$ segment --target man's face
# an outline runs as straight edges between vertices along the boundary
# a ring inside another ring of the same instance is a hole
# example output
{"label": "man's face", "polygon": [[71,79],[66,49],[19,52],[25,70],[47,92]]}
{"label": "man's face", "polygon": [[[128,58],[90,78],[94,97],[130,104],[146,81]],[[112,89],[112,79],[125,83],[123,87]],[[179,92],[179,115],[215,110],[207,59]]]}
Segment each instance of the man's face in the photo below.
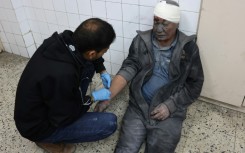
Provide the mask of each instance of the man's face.
{"label": "man's face", "polygon": [[103,56],[104,54],[105,53],[106,53],[109,48],[104,48],[106,49],[102,49],[100,52],[96,52],[95,60],[96,59],[97,59]]}
{"label": "man's face", "polygon": [[154,16],[153,32],[157,40],[161,42],[162,41],[167,41],[173,39],[175,36],[176,30],[178,26],[178,24],[171,22],[168,21],[156,16]]}

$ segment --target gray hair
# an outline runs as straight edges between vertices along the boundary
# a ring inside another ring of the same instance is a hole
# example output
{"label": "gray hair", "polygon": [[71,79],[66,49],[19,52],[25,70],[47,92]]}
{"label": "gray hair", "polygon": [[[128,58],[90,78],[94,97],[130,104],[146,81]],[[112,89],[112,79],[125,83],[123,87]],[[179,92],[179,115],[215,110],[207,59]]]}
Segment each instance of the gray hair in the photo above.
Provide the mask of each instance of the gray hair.
{"label": "gray hair", "polygon": [[166,1],[167,5],[168,4],[174,5],[179,7],[179,5],[176,1],[170,0],[160,0],[162,1]]}

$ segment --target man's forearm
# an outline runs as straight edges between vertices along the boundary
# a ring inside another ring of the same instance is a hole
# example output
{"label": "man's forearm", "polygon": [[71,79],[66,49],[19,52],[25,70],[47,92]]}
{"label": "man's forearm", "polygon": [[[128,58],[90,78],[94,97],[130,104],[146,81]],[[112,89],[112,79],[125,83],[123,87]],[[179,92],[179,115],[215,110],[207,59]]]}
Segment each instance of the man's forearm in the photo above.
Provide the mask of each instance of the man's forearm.
{"label": "man's forearm", "polygon": [[121,75],[117,75],[113,78],[110,89],[111,93],[111,97],[109,98],[113,99],[127,84],[126,78],[125,80]]}

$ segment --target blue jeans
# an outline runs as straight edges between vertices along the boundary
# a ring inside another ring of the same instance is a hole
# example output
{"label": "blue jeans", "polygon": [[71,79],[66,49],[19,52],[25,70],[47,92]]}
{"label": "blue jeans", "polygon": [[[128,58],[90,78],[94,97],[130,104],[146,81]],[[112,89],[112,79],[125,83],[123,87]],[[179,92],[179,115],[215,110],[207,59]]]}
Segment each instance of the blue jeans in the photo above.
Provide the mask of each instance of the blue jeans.
{"label": "blue jeans", "polygon": [[55,131],[52,135],[45,139],[38,142],[49,143],[61,143],[59,142],[68,143],[75,143],[88,142],[100,140],[105,138],[109,136],[114,133],[117,128],[117,118],[114,114],[110,113],[89,112],[87,112],[75,122],[65,127],[60,128]]}

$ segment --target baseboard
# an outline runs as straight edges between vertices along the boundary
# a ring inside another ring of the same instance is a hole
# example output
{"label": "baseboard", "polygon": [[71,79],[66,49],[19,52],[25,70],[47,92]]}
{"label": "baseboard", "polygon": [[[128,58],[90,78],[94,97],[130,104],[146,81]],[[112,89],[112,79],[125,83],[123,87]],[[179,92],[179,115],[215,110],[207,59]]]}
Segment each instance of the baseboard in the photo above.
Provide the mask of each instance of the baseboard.
{"label": "baseboard", "polygon": [[198,100],[214,104],[220,106],[224,107],[237,111],[244,113],[245,113],[245,107],[240,106],[242,107],[240,107],[229,104],[219,101],[205,97],[201,96],[198,98]]}

